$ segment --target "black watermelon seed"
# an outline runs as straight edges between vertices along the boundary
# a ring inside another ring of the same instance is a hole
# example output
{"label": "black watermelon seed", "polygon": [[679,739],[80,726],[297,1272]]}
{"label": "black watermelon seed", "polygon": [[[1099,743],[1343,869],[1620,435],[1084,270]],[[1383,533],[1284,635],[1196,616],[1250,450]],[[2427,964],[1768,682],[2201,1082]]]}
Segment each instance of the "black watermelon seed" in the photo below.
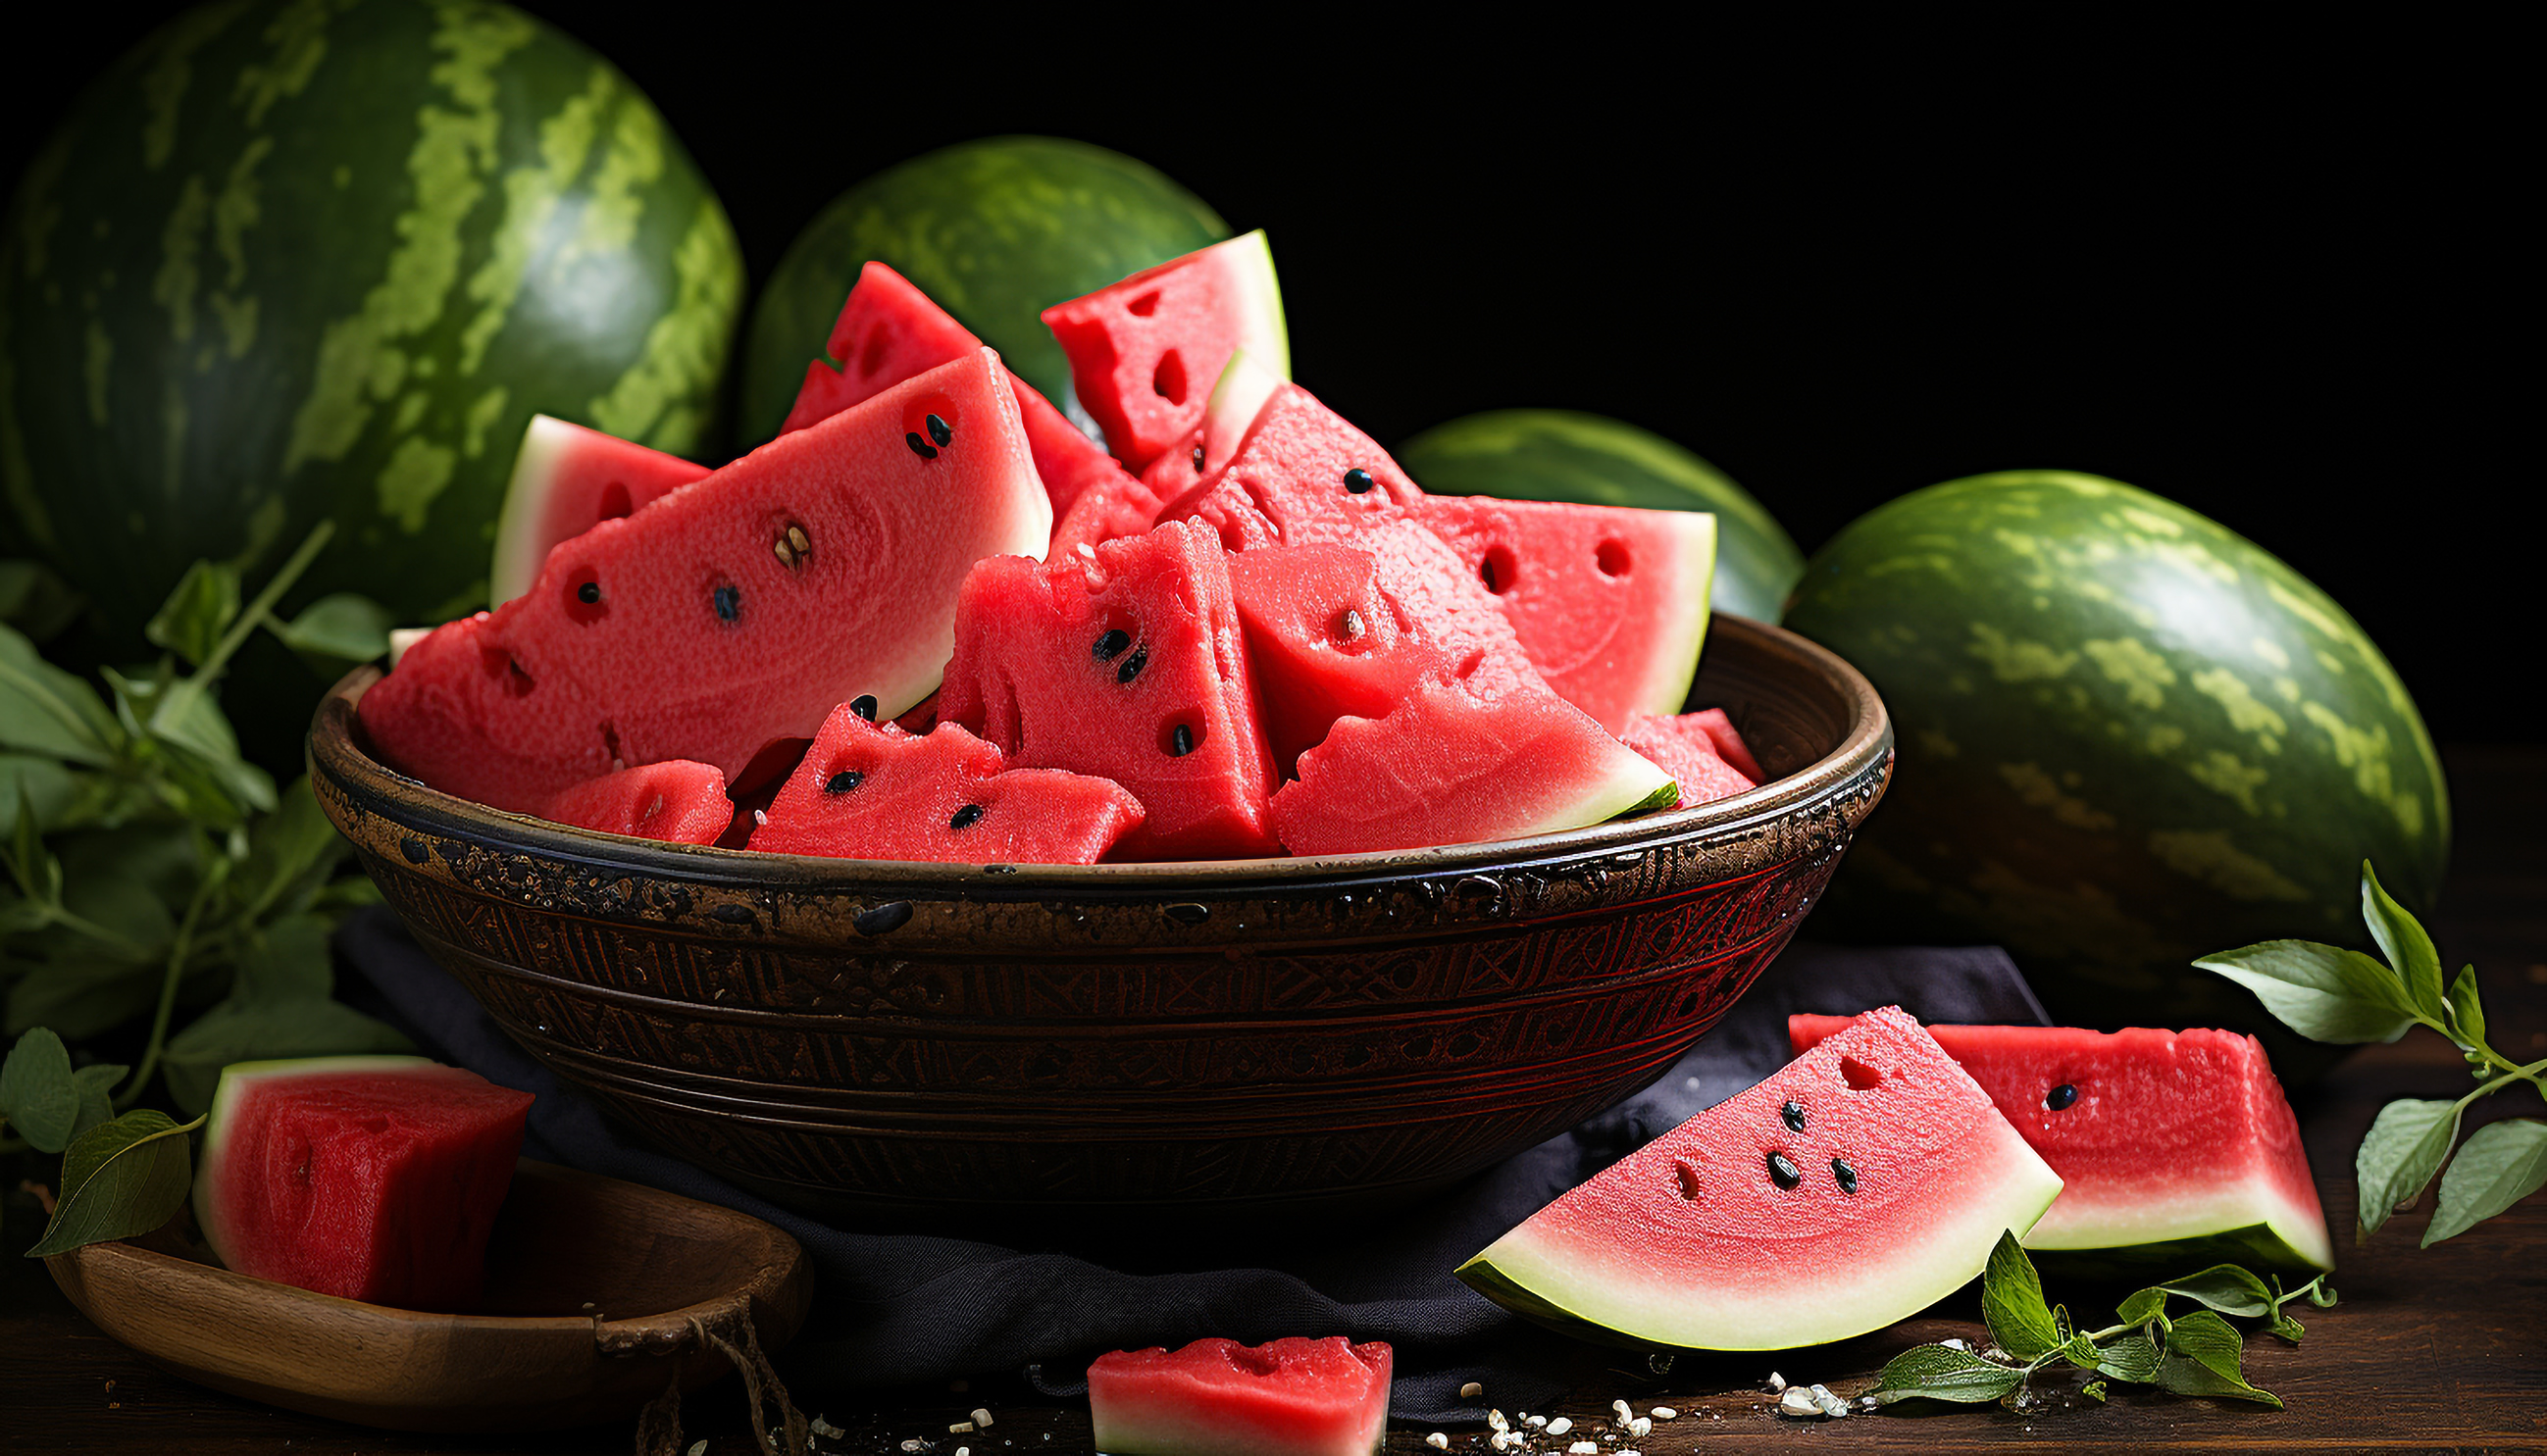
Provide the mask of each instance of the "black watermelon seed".
{"label": "black watermelon seed", "polygon": [[857,788],[863,781],[863,772],[856,770],[843,770],[834,775],[825,785],[825,792],[832,794],[844,794]]}
{"label": "black watermelon seed", "polygon": [[1205,456],[1203,450],[1199,445],[1192,449],[1190,456],[1192,467],[1198,472],[1204,469]]}
{"label": "black watermelon seed", "polygon": [[1351,493],[1358,494],[1368,492],[1373,486],[1373,478],[1366,470],[1358,467],[1347,470],[1344,473],[1343,478],[1344,487]]}
{"label": "black watermelon seed", "polygon": [[740,593],[737,587],[730,584],[717,587],[713,594],[714,607],[719,617],[726,622],[731,623],[738,621],[740,616]]}
{"label": "black watermelon seed", "polygon": [[1844,1194],[1854,1195],[1859,1189],[1859,1178],[1857,1172],[1843,1159],[1834,1156],[1831,1163],[1834,1178]]}
{"label": "black watermelon seed", "polygon": [[1792,1189],[1800,1185],[1801,1178],[1800,1169],[1782,1153],[1772,1152],[1767,1156],[1767,1165],[1774,1182],[1782,1189]]}
{"label": "black watermelon seed", "polygon": [[2047,1108],[2054,1111],[2064,1110],[2074,1103],[2078,1095],[2076,1087],[2072,1084],[2064,1083],[2053,1087],[2047,1094],[2045,1101]]}
{"label": "black watermelon seed", "polygon": [[588,605],[598,604],[601,600],[602,592],[597,580],[582,582],[576,589],[576,598],[582,603]]}
{"label": "black watermelon seed", "polygon": [[1179,724],[1173,728],[1171,752],[1173,756],[1184,756],[1190,753],[1193,747],[1192,737],[1190,729],[1186,725]]}
{"label": "black watermelon seed", "polygon": [[848,706],[853,714],[864,721],[871,723],[876,721],[878,710],[878,700],[872,695],[859,695],[851,700]]}
{"label": "black watermelon seed", "polygon": [[950,829],[961,830],[968,827],[982,818],[986,811],[983,806],[975,804],[966,804],[958,809],[949,821]]}
{"label": "black watermelon seed", "polygon": [[1109,661],[1123,652],[1132,642],[1128,634],[1118,629],[1105,631],[1093,645],[1093,654],[1098,661]]}
{"label": "black watermelon seed", "polygon": [[943,418],[933,412],[925,416],[924,422],[928,438],[941,448],[951,444],[952,434],[951,428]]}
{"label": "black watermelon seed", "polygon": [[1806,1129],[1806,1113],[1800,1103],[1791,1100],[1782,1105],[1781,1114],[1786,1125],[1790,1130],[1800,1133]]}
{"label": "black watermelon seed", "polygon": [[938,451],[916,431],[906,433],[906,443],[913,452],[923,460],[934,460],[937,456]]}
{"label": "black watermelon seed", "polygon": [[1118,667],[1116,675],[1119,684],[1128,684],[1136,678],[1146,665],[1148,654],[1146,644],[1134,649],[1129,657]]}

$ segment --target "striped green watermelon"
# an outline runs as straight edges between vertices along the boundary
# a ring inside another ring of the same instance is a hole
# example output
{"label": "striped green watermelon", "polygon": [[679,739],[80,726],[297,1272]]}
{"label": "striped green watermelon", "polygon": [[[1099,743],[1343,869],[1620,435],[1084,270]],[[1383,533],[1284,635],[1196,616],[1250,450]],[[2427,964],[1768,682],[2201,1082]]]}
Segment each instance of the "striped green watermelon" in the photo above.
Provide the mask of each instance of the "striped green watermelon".
{"label": "striped green watermelon", "polygon": [[2358,940],[2360,865],[2368,859],[2402,901],[2426,909],[2440,887],[2450,829],[2442,771],[2416,707],[2380,651],[2328,596],[2266,552],[2193,511],[2118,481],[2064,471],[2010,471],[1943,483],[1890,502],[1848,526],[1811,559],[1786,625],[1837,650],[1874,681],[1898,732],[1899,772],[1883,808],[1868,821],[1814,923],[1897,942],[2002,942],[2018,957],[2057,1018],[2082,1025],[2225,1025],[2262,1035],[2280,1067],[2314,1063],[2240,988],[2187,965],[2198,954],[2267,939]]}
{"label": "striped green watermelon", "polygon": [[270,566],[324,515],[340,530],[302,592],[358,589],[410,621],[478,604],[513,447],[537,411],[678,454],[701,444],[738,314],[743,280],[736,240],[719,202],[648,100],[596,53],[518,10],[474,0],[245,1],[187,11],[115,63],[64,122],[25,176],[0,236],[0,486],[23,529],[91,597],[109,629],[131,642],[189,561],[209,556]]}
{"label": "striped green watermelon", "polygon": [[1758,501],[1710,464],[1661,436],[1604,416],[1563,410],[1512,408],[1464,416],[1427,430],[1397,449],[1398,462],[1428,492],[1713,512],[1718,520],[1712,609],[1777,623],[1787,595],[1803,569],[1803,557],[1788,534]]}
{"label": "striped green watermelon", "polygon": [[1010,368],[1050,400],[1075,409],[1068,362],[1039,315],[1042,310],[1229,236],[1227,224],[1201,201],[1142,162],[1090,144],[1027,135],[970,141],[924,154],[864,180],[833,202],[792,243],[755,303],[746,347],[740,424],[753,442],[777,433],[864,262],[884,261],[999,353]]}

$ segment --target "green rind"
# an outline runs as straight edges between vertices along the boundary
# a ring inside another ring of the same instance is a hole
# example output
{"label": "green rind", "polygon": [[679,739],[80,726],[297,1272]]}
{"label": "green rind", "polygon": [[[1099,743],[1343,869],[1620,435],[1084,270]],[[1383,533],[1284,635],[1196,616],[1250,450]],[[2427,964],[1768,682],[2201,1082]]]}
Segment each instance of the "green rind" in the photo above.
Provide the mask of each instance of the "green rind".
{"label": "green rind", "polygon": [[1714,609],[1773,623],[1779,620],[1787,595],[1803,571],[1803,557],[1784,529],[1758,501],[1707,462],[1664,438],[1624,422],[1584,412],[1515,408],[1474,414],[1435,426],[1401,445],[1393,456],[1427,491],[1662,509],[1705,510],[1718,517],[1717,564],[1710,597]]}
{"label": "green rind", "polygon": [[358,590],[410,620],[474,603],[512,451],[531,413],[544,410],[679,454],[703,442],[742,299],[740,252],[720,203],[643,94],[593,51],[515,9],[468,0],[358,0],[326,6],[258,0],[188,11],[141,43],[89,89],[14,195],[0,273],[0,487],[29,534],[88,595],[113,640],[137,650],[141,626],[192,559],[207,556],[269,570],[323,516],[339,530],[294,599]]}
{"label": "green rind", "polygon": [[810,361],[823,355],[829,331],[859,269],[872,258],[889,264],[998,352],[1009,367],[1055,403],[1073,399],[1067,360],[1039,317],[1042,308],[1097,291],[1140,271],[1227,238],[1229,227],[1201,201],[1143,163],[1097,146],[1045,137],[1011,136],[965,142],[914,158],[859,183],[827,207],[794,241],[765,286],[752,314],[745,353],[741,423],[747,441],[767,439],[783,424]]}
{"label": "green rind", "polygon": [[2058,1276],[2083,1280],[2118,1281],[2179,1276],[2221,1263],[2236,1263],[2255,1270],[2280,1270],[2311,1274],[2332,1268],[2330,1257],[2323,1260],[2304,1250],[2268,1222],[2201,1236],[2143,1243],[2093,1247],[2040,1247],[2028,1242],[2028,1251],[2040,1267]]}
{"label": "green rind", "polygon": [[2187,964],[2207,952],[2279,937],[2360,944],[2359,872],[2367,858],[2402,901],[2427,909],[2444,871],[2450,819],[2441,766],[2414,702],[2377,648],[2327,596],[2263,550],[2190,510],[2117,481],[2063,471],[2013,471],[1947,482],[1888,503],[1847,527],[1812,558],[1786,625],[1839,652],[1873,680],[1897,727],[1900,771],[1882,811],[1869,819],[1814,922],[1821,930],[1899,943],[2003,943],[2059,1019],[2086,1025],[2158,1024],[2232,1027],[2259,1034],[2286,1074],[2325,1067],[2324,1052],[2287,1034],[2244,990]]}

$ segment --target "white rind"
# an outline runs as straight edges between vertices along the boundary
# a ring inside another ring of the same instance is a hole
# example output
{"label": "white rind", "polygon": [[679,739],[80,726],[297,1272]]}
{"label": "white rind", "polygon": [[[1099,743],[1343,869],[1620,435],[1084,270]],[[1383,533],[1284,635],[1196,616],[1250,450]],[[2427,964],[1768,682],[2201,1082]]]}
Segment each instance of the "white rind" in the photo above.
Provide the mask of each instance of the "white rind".
{"label": "white rind", "polygon": [[1240,322],[1238,346],[1280,380],[1291,377],[1286,321],[1276,273],[1266,232],[1257,229],[1206,249],[1212,263],[1237,295],[1250,304]]}
{"label": "white rind", "polygon": [[2135,1245],[2204,1240],[2241,1229],[2262,1227],[2320,1269],[2333,1268],[2333,1250],[2326,1221],[2318,1210],[2302,1208],[2273,1188],[2243,1179],[2197,1189],[2157,1204],[2141,1195],[2128,1204],[2086,1205],[2064,1196],[2023,1241],[2028,1248],[2049,1251],[2099,1251],[2127,1249]]}
{"label": "white rind", "polygon": [[553,477],[560,457],[575,443],[578,427],[545,414],[535,413],[524,433],[508,482],[495,529],[495,544],[488,584],[488,606],[498,606],[528,590],[537,578],[546,557],[532,558],[529,534],[522,527],[547,501],[532,501],[536,482]]}
{"label": "white rind", "polygon": [[1245,436],[1272,397],[1286,381],[1284,375],[1262,364],[1249,350],[1242,348],[1232,354],[1208,398],[1202,427],[1204,459],[1210,469],[1222,468],[1238,453]]}
{"label": "white rind", "polygon": [[1677,611],[1665,614],[1659,626],[1670,637],[1665,649],[1655,653],[1655,663],[1664,664],[1647,690],[1641,696],[1637,712],[1674,717],[1685,710],[1711,621],[1710,598],[1718,546],[1717,521],[1713,513],[1668,511],[1656,513],[1666,519],[1667,529],[1685,538],[1690,558],[1705,563],[1693,576]]}

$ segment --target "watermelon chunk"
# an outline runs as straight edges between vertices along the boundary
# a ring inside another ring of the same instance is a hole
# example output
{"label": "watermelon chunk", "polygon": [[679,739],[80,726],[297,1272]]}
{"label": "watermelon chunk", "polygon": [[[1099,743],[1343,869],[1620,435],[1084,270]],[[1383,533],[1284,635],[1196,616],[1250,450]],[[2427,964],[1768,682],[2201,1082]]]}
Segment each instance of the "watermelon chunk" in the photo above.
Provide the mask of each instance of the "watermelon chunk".
{"label": "watermelon chunk", "polygon": [[985,559],[964,581],[957,609],[956,646],[939,698],[938,715],[995,744],[1013,765],[1063,769],[1112,779],[1140,800],[1146,818],[1117,848],[1123,859],[1180,859],[1253,856],[1275,852],[1269,803],[1274,782],[1222,551],[1207,529],[1183,525],[1106,543],[1044,564],[1013,557]]}
{"label": "watermelon chunk", "polygon": [[1044,309],[1041,315],[1070,361],[1074,394],[1104,432],[1111,454],[1136,472],[1190,434],[1200,423],[1209,393],[1234,353],[1243,349],[1262,367],[1278,376],[1289,373],[1287,339],[1279,293],[1266,236],[1260,229],[1140,272],[1102,290]]}
{"label": "watermelon chunk", "polygon": [[1722,709],[1707,709],[1681,716],[1705,732],[1719,757],[1756,784],[1766,781],[1767,777],[1738,730]]}
{"label": "watermelon chunk", "polygon": [[1746,792],[1758,782],[1732,766],[1720,754],[1700,714],[1670,716],[1641,715],[1631,718],[1619,736],[1622,742],[1658,765],[1673,778],[1679,789],[1678,805],[1686,807]]}
{"label": "watermelon chunk", "polygon": [[223,1070],[214,1095],[193,1199],[204,1239],[226,1266],[241,1274],[349,1299],[406,1309],[462,1312],[480,1300],[486,1242],[513,1171],[532,1095],[487,1082],[477,1073],[412,1057],[345,1057],[236,1064]]}
{"label": "watermelon chunk", "polygon": [[524,433],[498,518],[489,578],[489,604],[497,607],[528,590],[550,552],[558,544],[580,534],[603,520],[622,518],[664,494],[705,476],[709,470],[684,459],[543,414],[534,414]]}
{"label": "watermelon chunk", "polygon": [[1904,1012],[1888,1008],[1869,1013],[1763,1081],[1689,1120],[1549,1204],[1459,1268],[1460,1278],[1516,1312],[1587,1337],[1705,1349],[1776,1349],[1840,1340],[1884,1327],[1923,1309],[1978,1275],[2001,1232],[2031,1229],[2061,1190],[2061,1179],[1995,1108],[1987,1094]]}
{"label": "watermelon chunk", "polygon": [[[826,345],[831,361],[810,361],[799,395],[782,428],[782,434],[804,428],[922,373],[983,349],[983,342],[888,265],[869,260],[845,300]],[[1036,470],[1058,518],[1088,485],[1123,475],[1122,468],[1033,387],[1011,373],[1008,380],[1015,395]]]}
{"label": "watermelon chunk", "polygon": [[1199,485],[1162,507],[1161,520],[1196,519],[1212,526],[1228,550],[1346,540],[1369,522],[1408,512],[1424,493],[1375,443],[1295,384],[1277,386],[1252,417],[1226,462],[1212,464]]}
{"label": "watermelon chunk", "polygon": [[667,842],[709,844],[719,841],[735,815],[734,804],[727,797],[725,775],[712,765],[679,760],[630,767],[575,786],[548,799],[538,816],[557,822],[611,833]]}
{"label": "watermelon chunk", "polygon": [[[1988,1094],[2007,1120],[2064,1179],[2064,1191],[2023,1242],[2079,1273],[2167,1275],[2225,1262],[2298,1271],[2333,1268],[2332,1246],[2293,1112],[2258,1041],[2229,1031],[2132,1029],[2110,1033],[2063,1027],[1936,1025],[1926,1029]],[[1796,1014],[1788,1021],[1799,1054],[1847,1029],[1854,1018]]]}
{"label": "watermelon chunk", "polygon": [[973,863],[1095,863],[1144,815],[1139,801],[1108,780],[1049,769],[1009,769],[999,749],[950,723],[920,735],[868,721],[853,704],[835,709],[747,842],[762,851],[884,860]]}
{"label": "watermelon chunk", "polygon": [[836,703],[870,694],[886,718],[905,712],[934,689],[952,647],[955,591],[974,561],[989,555],[1041,553],[1050,535],[1050,508],[1029,457],[1005,369],[984,349],[768,445],[623,520],[604,522],[550,556],[533,590],[500,609],[437,629],[361,700],[360,722],[389,763],[440,789],[495,808],[535,813],[553,795],[623,766],[685,759],[715,766],[734,783],[769,744],[811,738]]}
{"label": "watermelon chunk", "polygon": [[1111,1456],[1371,1456],[1383,1439],[1392,1375],[1393,1351],[1384,1341],[1357,1343],[1334,1335],[1323,1339],[1288,1337],[1252,1347],[1222,1337],[1196,1340],[1173,1352],[1160,1348],[1102,1354],[1088,1371],[1095,1445]]}

